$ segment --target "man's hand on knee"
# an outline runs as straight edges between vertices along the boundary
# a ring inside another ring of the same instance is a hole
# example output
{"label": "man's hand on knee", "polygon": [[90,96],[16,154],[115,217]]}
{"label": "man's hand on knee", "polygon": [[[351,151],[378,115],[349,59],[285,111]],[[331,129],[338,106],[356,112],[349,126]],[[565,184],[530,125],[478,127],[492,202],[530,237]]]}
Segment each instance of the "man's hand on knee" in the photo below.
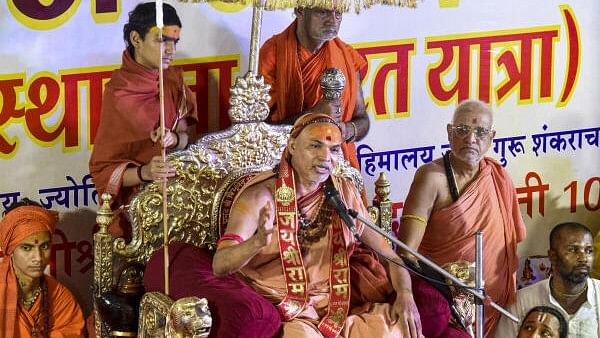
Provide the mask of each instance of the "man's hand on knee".
{"label": "man's hand on knee", "polygon": [[396,299],[391,310],[391,317],[394,322],[395,320],[395,325],[399,325],[403,337],[419,338],[423,337],[419,313],[410,290],[402,290],[397,292]]}

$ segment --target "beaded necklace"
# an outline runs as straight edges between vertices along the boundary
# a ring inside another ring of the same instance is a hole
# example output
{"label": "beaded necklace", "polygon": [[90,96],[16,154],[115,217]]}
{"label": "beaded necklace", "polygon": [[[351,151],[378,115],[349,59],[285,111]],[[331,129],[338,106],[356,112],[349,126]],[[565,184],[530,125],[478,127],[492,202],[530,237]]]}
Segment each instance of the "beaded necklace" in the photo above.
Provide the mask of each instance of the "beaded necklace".
{"label": "beaded necklace", "polygon": [[23,305],[27,310],[31,309],[31,307],[35,302],[40,294],[41,292],[41,287],[38,285],[34,292],[28,298],[20,297],[20,300]]}
{"label": "beaded necklace", "polygon": [[[297,232],[298,240],[300,245],[303,250],[312,244],[316,242],[326,234],[330,222],[333,209],[325,203],[324,204],[325,198],[323,191],[323,185],[305,197],[298,199],[298,207],[299,211],[298,216],[298,222],[299,224]],[[311,221],[302,211],[302,206],[310,204],[312,202],[314,203],[317,198],[317,213]]]}
{"label": "beaded necklace", "polygon": [[[27,313],[31,308],[37,299],[37,298],[41,296],[42,305],[40,313],[33,318],[33,322],[29,322],[29,317],[25,315],[21,316],[27,321],[27,326],[30,327],[30,333],[32,337],[37,337],[38,334],[41,334],[41,337],[48,338],[49,319],[48,310],[49,312],[48,299],[48,292],[47,285],[44,278],[42,277],[39,284],[36,289],[31,296],[25,299],[19,294],[19,302],[18,306],[23,308],[20,310]],[[39,321],[41,316],[45,320],[44,325],[42,329],[38,331],[37,326]]]}

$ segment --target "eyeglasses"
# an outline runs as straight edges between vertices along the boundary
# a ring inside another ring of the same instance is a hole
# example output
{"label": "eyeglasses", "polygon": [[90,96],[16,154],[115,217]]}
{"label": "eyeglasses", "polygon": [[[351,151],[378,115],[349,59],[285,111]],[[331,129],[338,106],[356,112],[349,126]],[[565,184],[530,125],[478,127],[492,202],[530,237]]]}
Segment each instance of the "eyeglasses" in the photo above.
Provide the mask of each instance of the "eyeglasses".
{"label": "eyeglasses", "polygon": [[320,18],[323,18],[330,17],[333,13],[336,20],[340,20],[342,17],[343,13],[339,11],[334,10],[330,10],[315,8],[314,8],[310,10],[316,16]]}
{"label": "eyeglasses", "polygon": [[452,129],[454,133],[460,137],[465,137],[469,135],[472,130],[477,139],[486,139],[492,134],[492,129],[483,127],[472,127],[468,125],[464,124],[459,124],[457,125],[452,125]]}

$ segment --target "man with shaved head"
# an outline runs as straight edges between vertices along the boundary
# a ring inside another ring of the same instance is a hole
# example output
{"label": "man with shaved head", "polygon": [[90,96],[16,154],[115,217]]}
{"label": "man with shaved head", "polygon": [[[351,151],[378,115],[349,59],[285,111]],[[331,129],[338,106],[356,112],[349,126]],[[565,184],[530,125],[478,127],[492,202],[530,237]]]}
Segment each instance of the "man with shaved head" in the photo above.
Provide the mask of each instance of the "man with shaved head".
{"label": "man with shaved head", "polygon": [[[332,171],[341,155],[342,132],[337,121],[326,114],[306,114],[295,122],[287,147],[277,168],[260,174],[245,185],[234,201],[226,231],[221,237],[213,262],[214,273],[221,276],[236,273],[260,294],[276,305],[283,319],[282,336],[290,337],[418,337],[419,327],[409,327],[402,322],[408,313],[417,318],[416,307],[407,292],[398,285],[399,268],[394,265],[387,266],[387,270],[380,264],[371,268],[383,270],[385,284],[375,286],[374,279],[355,282],[351,278],[351,260],[357,240],[326,200],[324,192],[327,186],[335,187],[346,205],[364,216],[368,215],[356,186],[346,178],[334,175]],[[355,227],[357,235],[364,243],[393,259],[399,259],[383,238],[357,221]],[[396,301],[387,302],[393,287],[396,294]]]}
{"label": "man with shaved head", "polygon": [[[525,227],[519,210],[515,188],[508,174],[497,161],[485,156],[496,133],[493,126],[493,114],[487,103],[469,100],[459,104],[455,111],[451,122],[446,127],[450,149],[444,156],[422,166],[417,170],[404,206],[399,231],[399,239],[440,265],[450,264],[459,260],[475,261],[475,235],[480,229],[484,234],[484,268],[485,292],[495,302],[502,306],[514,302],[516,289],[515,274],[518,263],[516,252],[517,243],[525,238]],[[401,281],[404,287],[414,292],[426,336],[451,336],[446,330],[450,313],[444,300],[434,305],[435,291],[420,280],[410,278],[409,273],[403,273]],[[491,335],[501,314],[490,307],[485,308],[485,337]]]}
{"label": "man with shaved head", "polygon": [[[517,291],[516,303],[510,306],[508,310],[517,316],[520,320],[524,320],[529,309],[543,305],[557,309],[568,322],[568,337],[600,337],[600,280],[590,278],[594,255],[593,238],[592,233],[588,227],[580,223],[574,222],[567,222],[556,225],[550,233],[550,237],[548,255],[551,262],[552,274],[549,278]],[[502,318],[496,332],[496,338],[515,336],[517,331],[517,324]]]}

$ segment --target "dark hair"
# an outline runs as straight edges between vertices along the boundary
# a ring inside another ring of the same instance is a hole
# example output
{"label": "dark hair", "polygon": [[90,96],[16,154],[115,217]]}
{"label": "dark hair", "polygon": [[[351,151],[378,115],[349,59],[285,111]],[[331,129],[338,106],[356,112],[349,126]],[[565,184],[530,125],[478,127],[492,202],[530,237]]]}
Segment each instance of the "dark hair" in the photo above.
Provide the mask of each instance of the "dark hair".
{"label": "dark hair", "polygon": [[547,313],[556,317],[559,322],[559,338],[567,338],[568,332],[568,325],[566,320],[564,316],[556,309],[552,307],[546,306],[536,306],[529,310],[525,316],[519,328],[519,333],[523,327],[523,324],[528,316],[534,312]]}
{"label": "dark hair", "polygon": [[[150,29],[156,25],[156,6],[155,2],[139,3],[128,15],[130,20],[124,25],[123,32],[123,37],[128,51],[131,56],[134,57],[134,48],[130,40],[130,36],[131,32],[136,31],[143,40]],[[182,25],[180,19],[175,9],[169,4],[163,2],[163,21],[165,25],[178,25],[181,29]]]}
{"label": "dark hair", "polygon": [[11,211],[19,207],[26,206],[35,206],[42,207],[40,203],[33,201],[28,198],[24,198],[14,203],[6,208],[3,213],[3,216],[5,216]]}
{"label": "dark hair", "polygon": [[591,230],[586,226],[580,223],[574,222],[564,222],[566,223],[561,223],[555,226],[552,230],[550,234],[550,249],[555,251],[560,233],[564,230],[578,231],[586,233],[593,237]]}

